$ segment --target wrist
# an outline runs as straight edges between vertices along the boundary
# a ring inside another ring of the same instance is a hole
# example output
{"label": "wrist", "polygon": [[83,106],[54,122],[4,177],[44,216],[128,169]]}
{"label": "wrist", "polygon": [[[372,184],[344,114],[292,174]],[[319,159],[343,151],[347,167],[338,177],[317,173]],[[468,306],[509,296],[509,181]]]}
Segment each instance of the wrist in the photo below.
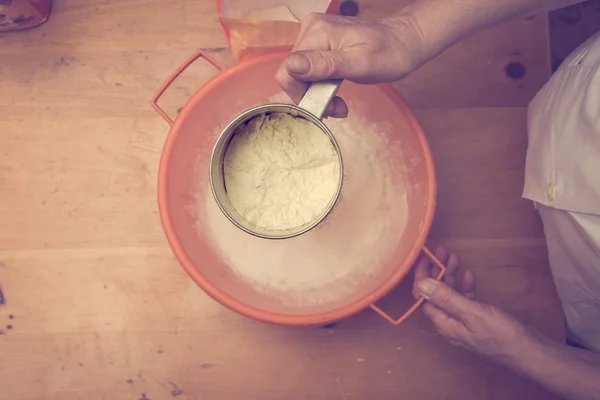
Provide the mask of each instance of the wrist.
{"label": "wrist", "polygon": [[508,348],[509,350],[495,358],[496,362],[510,368],[523,374],[527,374],[527,370],[531,365],[536,364],[542,359],[545,352],[545,348],[549,345],[549,340],[539,333],[522,325],[522,330],[517,337],[513,338],[512,343]]}

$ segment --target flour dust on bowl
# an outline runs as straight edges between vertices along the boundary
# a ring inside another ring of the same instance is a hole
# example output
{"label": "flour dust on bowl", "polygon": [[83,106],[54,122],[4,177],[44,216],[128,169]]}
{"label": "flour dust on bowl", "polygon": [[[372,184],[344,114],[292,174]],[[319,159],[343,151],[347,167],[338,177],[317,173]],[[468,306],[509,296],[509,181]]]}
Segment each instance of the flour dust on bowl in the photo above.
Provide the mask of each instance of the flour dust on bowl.
{"label": "flour dust on bowl", "polygon": [[193,95],[173,122],[156,102],[177,76],[196,59],[203,58],[221,70],[220,65],[202,52],[198,52],[176,71],[165,83],[152,100],[152,105],[171,125],[160,163],[158,189],[160,215],[167,238],[176,256],[190,277],[210,296],[232,310],[258,320],[285,325],[314,326],[337,321],[370,307],[394,324],[401,322],[421,303],[421,299],[399,319],[392,319],[374,304],[407,275],[418,256],[423,252],[439,266],[443,275],[444,268],[424,246],[435,208],[436,183],[432,159],[425,137],[414,115],[400,96],[388,85],[361,85],[345,82],[338,93],[350,106],[349,118],[340,120],[328,119],[325,123],[335,136],[344,162],[342,189],[335,207],[319,225],[299,236],[281,240],[265,239],[251,235],[235,226],[221,211],[212,194],[209,181],[211,154],[218,138],[227,124],[244,111],[263,104],[289,102],[274,79],[276,70],[287,54],[274,53],[244,60],[222,71]]}

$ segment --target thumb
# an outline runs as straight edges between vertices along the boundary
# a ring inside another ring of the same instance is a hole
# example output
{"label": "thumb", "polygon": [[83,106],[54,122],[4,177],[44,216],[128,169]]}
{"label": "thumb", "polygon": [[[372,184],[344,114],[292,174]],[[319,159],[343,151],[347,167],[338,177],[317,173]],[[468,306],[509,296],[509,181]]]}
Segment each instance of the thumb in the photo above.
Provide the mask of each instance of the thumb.
{"label": "thumb", "polygon": [[315,81],[327,79],[333,79],[352,78],[352,68],[354,61],[350,60],[346,53],[338,51],[328,51],[314,50],[312,51],[297,51],[289,55],[286,61],[286,67],[290,76],[302,81]]}
{"label": "thumb", "polygon": [[449,287],[437,280],[428,278],[419,282],[418,287],[421,295],[430,302],[450,315],[464,322],[467,319],[474,313],[477,303],[463,296]]}

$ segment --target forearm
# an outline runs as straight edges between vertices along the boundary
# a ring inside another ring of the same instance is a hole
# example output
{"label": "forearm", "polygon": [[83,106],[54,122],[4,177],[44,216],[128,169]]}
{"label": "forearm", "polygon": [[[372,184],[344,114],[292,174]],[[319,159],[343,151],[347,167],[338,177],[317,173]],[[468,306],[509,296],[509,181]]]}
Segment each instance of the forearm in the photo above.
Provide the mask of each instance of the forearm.
{"label": "forearm", "polygon": [[478,30],[487,28],[504,21],[515,17],[547,11],[584,1],[582,0],[417,0],[402,10],[401,13],[388,19],[393,24],[395,19],[404,24],[407,19],[413,22],[416,29],[420,32],[422,44],[419,57],[422,63],[426,62],[454,44]]}
{"label": "forearm", "polygon": [[535,381],[547,389],[573,400],[600,400],[600,353],[573,348],[550,340],[535,332],[531,337],[523,339],[529,341],[526,345],[528,351],[523,351],[518,358],[501,360],[502,364]]}

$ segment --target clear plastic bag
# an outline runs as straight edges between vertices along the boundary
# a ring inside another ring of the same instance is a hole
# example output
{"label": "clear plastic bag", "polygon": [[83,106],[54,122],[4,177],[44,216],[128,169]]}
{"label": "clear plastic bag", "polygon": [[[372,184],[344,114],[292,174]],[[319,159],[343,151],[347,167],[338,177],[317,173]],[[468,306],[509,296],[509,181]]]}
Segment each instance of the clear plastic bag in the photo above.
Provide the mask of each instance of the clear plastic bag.
{"label": "clear plastic bag", "polygon": [[298,35],[300,27],[300,21],[308,14],[314,12],[336,12],[340,0],[217,0],[217,6],[219,19],[227,37],[232,53],[236,59],[240,58],[279,50],[288,49],[292,47]]}

